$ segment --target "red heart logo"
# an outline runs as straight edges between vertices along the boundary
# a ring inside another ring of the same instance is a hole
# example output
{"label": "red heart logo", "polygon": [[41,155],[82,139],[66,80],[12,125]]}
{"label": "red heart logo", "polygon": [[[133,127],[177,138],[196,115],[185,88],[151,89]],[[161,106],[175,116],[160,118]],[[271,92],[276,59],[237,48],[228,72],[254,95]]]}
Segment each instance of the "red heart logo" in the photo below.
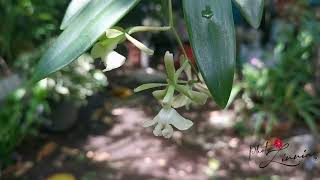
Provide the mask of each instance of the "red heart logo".
{"label": "red heart logo", "polygon": [[278,148],[276,149],[281,149],[283,145],[283,143],[281,139],[277,138],[274,140],[274,147]]}

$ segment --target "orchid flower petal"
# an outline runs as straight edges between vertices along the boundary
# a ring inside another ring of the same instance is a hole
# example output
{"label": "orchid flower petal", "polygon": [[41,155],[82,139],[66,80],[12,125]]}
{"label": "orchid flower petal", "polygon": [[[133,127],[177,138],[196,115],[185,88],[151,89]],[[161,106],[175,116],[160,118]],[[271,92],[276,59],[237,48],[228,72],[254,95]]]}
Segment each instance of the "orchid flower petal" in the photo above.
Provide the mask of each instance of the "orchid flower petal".
{"label": "orchid flower petal", "polygon": [[138,48],[142,51],[146,53],[148,55],[152,55],[154,54],[154,50],[152,50],[147,47],[142,43],[134,38],[128,34],[126,32],[125,36],[127,39],[128,40],[132,43]]}
{"label": "orchid flower petal", "polygon": [[162,102],[164,105],[171,105],[173,98],[175,89],[173,88],[175,87],[170,85],[168,88],[168,89],[164,98]]}
{"label": "orchid flower petal", "polygon": [[166,116],[170,117],[171,121],[170,119],[170,124],[171,124],[177,128],[177,129],[182,130],[186,130],[190,128],[193,124],[193,122],[181,116],[175,109],[171,108],[169,112],[167,113],[170,113]]}
{"label": "orchid flower petal", "polygon": [[115,46],[109,47],[104,46],[100,43],[96,43],[91,50],[91,55],[94,59],[99,58],[105,57],[107,54],[115,48]]}
{"label": "orchid flower petal", "polygon": [[167,91],[167,89],[163,89],[165,90],[157,90],[152,93],[154,97],[158,100],[162,100],[165,96]]}
{"label": "orchid flower petal", "polygon": [[173,100],[172,107],[175,108],[179,108],[184,106],[189,103],[190,103],[190,99],[186,96],[182,94],[178,94],[180,95],[175,96]]}
{"label": "orchid flower petal", "polygon": [[195,91],[191,91],[190,93],[192,98],[191,100],[195,102],[197,104],[204,105],[206,102],[208,98],[208,96],[204,93]]}
{"label": "orchid flower petal", "polygon": [[172,81],[174,84],[175,80],[175,70],[174,63],[173,54],[168,51],[165,54],[164,60],[167,73],[168,79]]}
{"label": "orchid flower petal", "polygon": [[103,71],[108,71],[118,68],[124,64],[126,60],[126,57],[125,57],[118,53],[114,51],[111,52],[105,56],[104,60],[103,60],[106,67],[107,68]]}
{"label": "orchid flower petal", "polygon": [[144,91],[144,90],[160,87],[165,86],[168,84],[156,83],[147,83],[149,84],[144,84],[134,89],[135,94],[137,92]]}
{"label": "orchid flower petal", "polygon": [[153,134],[156,136],[161,136],[162,134],[162,130],[164,125],[160,123],[158,123],[155,128],[154,127]]}
{"label": "orchid flower petal", "polygon": [[162,131],[162,133],[163,137],[167,138],[171,138],[174,132],[174,131],[171,125],[167,124],[166,126],[165,124],[165,127]]}
{"label": "orchid flower petal", "polygon": [[124,32],[121,31],[117,29],[112,28],[114,29],[107,29],[106,32],[106,37],[112,39],[112,38],[116,38],[120,36],[124,35]]}
{"label": "orchid flower petal", "polygon": [[153,120],[148,120],[144,122],[143,123],[143,127],[148,128],[146,127],[150,127],[156,124],[157,122],[155,119]]}

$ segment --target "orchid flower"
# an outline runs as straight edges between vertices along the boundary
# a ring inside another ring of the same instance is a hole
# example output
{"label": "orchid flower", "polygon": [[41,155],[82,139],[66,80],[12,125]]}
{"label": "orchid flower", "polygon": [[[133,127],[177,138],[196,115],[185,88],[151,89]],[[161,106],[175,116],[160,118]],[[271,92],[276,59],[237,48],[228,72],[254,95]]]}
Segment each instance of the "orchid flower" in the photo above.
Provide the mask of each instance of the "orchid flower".
{"label": "orchid flower", "polygon": [[112,28],[114,29],[109,29],[107,30],[104,38],[94,45],[91,51],[91,54],[93,58],[101,58],[104,63],[106,67],[103,71],[109,71],[120,67],[125,63],[126,59],[124,56],[115,51],[114,51],[119,43],[123,42],[127,39],[128,40],[132,43],[138,48],[144,52],[149,55],[153,55],[154,51],[148,48],[143,44],[119,28]]}
{"label": "orchid flower", "polygon": [[145,121],[143,124],[144,127],[148,127],[156,125],[152,133],[156,136],[162,136],[166,138],[168,138],[172,137],[174,131],[171,125],[175,127],[180,130],[186,130],[190,128],[193,124],[193,122],[183,117],[174,109],[170,107],[163,107],[160,111],[155,117],[152,121]]}
{"label": "orchid flower", "polygon": [[[191,73],[189,69],[190,65],[188,61],[184,61],[182,66],[176,71],[174,65],[173,54],[166,52],[164,59],[167,73],[167,83],[151,83],[142,85],[136,88],[134,91],[137,92],[153,88],[166,87],[161,90],[157,90],[153,92],[153,96],[160,101],[163,107],[158,114],[152,121],[148,121],[144,122],[144,127],[148,127],[156,125],[153,132],[155,136],[162,136],[166,138],[172,137],[173,131],[172,125],[180,130],[186,130],[190,128],[193,124],[190,120],[183,118],[174,108],[178,108],[184,106],[188,106],[190,103],[203,104],[205,103],[208,97],[205,93],[192,90],[192,86],[185,84],[180,84],[179,78],[182,72],[184,72],[187,74],[188,80],[191,79]],[[176,90],[180,95],[174,96]]]}
{"label": "orchid flower", "polygon": [[[200,105],[206,104],[205,103],[208,97],[208,95],[202,92],[193,91],[191,86],[183,84],[179,84],[179,77],[183,71],[189,72],[188,69],[188,65],[190,66],[186,60],[181,67],[176,71],[175,72],[173,56],[170,52],[166,52],[164,59],[168,78],[167,79],[167,83],[151,83],[142,85],[138,87],[133,91],[138,92],[153,88],[166,87],[166,88],[162,90],[158,90],[153,92],[154,97],[159,100],[163,99],[168,91],[169,87],[171,86],[177,91],[181,94],[173,98],[172,102],[175,103],[171,107],[178,108],[187,105],[190,101]],[[189,79],[189,73],[186,73]]]}

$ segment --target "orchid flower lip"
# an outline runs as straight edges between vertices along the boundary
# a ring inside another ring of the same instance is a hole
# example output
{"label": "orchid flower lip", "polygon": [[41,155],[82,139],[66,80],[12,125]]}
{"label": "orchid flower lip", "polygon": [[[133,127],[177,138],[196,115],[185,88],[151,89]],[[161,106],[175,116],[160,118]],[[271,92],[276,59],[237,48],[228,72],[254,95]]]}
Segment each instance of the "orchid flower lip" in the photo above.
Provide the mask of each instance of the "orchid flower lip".
{"label": "orchid flower lip", "polygon": [[170,107],[163,107],[153,120],[149,120],[144,122],[143,125],[144,127],[148,127],[156,125],[153,132],[155,136],[163,136],[166,138],[170,138],[173,134],[173,130],[172,126],[176,127],[179,130],[186,130],[190,128],[193,124],[190,120],[184,118],[174,109]]}

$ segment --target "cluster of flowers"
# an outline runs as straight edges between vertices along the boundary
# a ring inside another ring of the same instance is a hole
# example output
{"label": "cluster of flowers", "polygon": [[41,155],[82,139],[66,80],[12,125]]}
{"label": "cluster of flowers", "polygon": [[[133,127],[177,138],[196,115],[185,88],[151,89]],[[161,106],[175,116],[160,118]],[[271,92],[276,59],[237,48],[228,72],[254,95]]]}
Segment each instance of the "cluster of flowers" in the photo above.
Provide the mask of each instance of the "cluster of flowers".
{"label": "cluster of flowers", "polygon": [[[162,136],[166,138],[172,137],[174,131],[172,125],[179,130],[188,130],[193,124],[193,122],[181,116],[174,108],[186,107],[188,108],[192,103],[202,105],[206,103],[208,96],[205,92],[194,90],[194,85],[199,82],[194,82],[192,75],[191,66],[188,60],[185,56],[181,56],[180,60],[182,65],[177,71],[174,66],[174,61],[173,54],[166,52],[164,59],[167,75],[167,83],[156,83],[144,84],[136,88],[134,91],[137,92],[153,88],[162,88],[164,89],[154,91],[153,96],[162,104],[162,108],[153,120],[146,121],[143,125],[145,127],[155,126],[153,133],[156,136]],[[126,59],[125,57],[114,51],[118,44],[128,40],[145,53],[149,55],[153,55],[154,51],[150,49],[120,28],[115,28],[106,30],[106,35],[97,42],[93,47],[91,52],[92,58],[101,58],[107,68],[103,71],[108,71],[120,67],[125,63]],[[182,73],[186,73],[187,81],[179,79]]]}

